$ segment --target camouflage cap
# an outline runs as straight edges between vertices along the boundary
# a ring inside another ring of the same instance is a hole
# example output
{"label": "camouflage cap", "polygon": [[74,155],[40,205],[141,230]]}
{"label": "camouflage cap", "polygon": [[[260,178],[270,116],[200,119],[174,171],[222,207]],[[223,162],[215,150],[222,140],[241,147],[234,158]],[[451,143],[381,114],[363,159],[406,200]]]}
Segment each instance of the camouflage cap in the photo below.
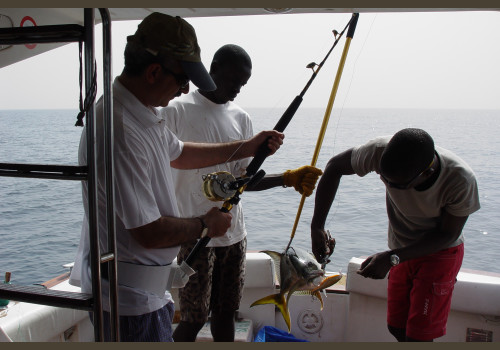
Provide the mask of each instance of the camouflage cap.
{"label": "camouflage cap", "polygon": [[215,90],[216,86],[206,69],[201,61],[200,50],[194,28],[186,21],[178,16],[174,17],[163,13],[155,12],[146,17],[139,25],[135,34],[127,37],[127,42],[138,44],[154,55],[165,52],[164,53],[179,61],[185,72],[192,82],[202,90],[211,91]]}

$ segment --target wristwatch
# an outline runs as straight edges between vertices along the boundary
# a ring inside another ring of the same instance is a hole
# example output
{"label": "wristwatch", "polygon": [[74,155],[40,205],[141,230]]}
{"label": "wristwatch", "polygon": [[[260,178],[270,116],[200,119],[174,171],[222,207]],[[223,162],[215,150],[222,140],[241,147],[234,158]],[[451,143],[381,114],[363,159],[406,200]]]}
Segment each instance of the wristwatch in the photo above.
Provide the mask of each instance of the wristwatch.
{"label": "wristwatch", "polygon": [[393,254],[391,255],[390,256],[390,262],[392,266],[396,266],[400,263],[400,259],[398,255],[394,254]]}
{"label": "wristwatch", "polygon": [[204,221],[201,217],[197,217],[200,221],[202,225],[202,229],[201,233],[200,238],[205,238],[203,237],[207,236],[208,232],[208,228]]}

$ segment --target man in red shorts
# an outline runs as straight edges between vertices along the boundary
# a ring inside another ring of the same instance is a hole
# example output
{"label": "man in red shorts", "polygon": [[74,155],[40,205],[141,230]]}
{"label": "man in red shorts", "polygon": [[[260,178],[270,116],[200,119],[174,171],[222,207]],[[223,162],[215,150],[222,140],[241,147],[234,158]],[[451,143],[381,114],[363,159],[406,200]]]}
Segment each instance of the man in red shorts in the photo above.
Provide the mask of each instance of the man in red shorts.
{"label": "man in red shorts", "polygon": [[335,156],[328,162],[316,192],[315,208],[311,225],[312,250],[319,262],[325,260],[333,250],[335,241],[324,228],[325,221],[343,175],[353,175],[364,176],[374,170],[386,186],[386,205],[389,222],[388,233],[388,243],[390,250],[374,254],[363,262],[358,273],[365,277],[383,279],[389,271],[387,324],[389,331],[399,341],[431,341],[446,334],[447,319],[450,309],[452,293],[464,254],[462,230],[469,215],[480,208],[477,185],[474,173],[464,161],[450,151],[434,146],[433,138],[422,129],[408,128],[398,132],[392,137],[378,137],[364,144],[347,150]]}

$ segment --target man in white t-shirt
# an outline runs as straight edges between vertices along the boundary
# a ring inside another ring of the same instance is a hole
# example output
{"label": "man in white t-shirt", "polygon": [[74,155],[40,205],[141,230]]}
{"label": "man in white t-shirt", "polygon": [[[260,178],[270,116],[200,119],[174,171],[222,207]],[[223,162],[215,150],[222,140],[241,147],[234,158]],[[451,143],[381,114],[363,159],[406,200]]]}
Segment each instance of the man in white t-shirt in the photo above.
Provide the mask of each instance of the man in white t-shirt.
{"label": "man in white t-shirt", "polygon": [[[239,307],[244,281],[244,267],[246,248],[246,232],[241,202],[232,207],[233,220],[230,227],[225,235],[212,239],[206,248],[202,249],[196,259],[191,265],[198,272],[191,276],[185,287],[179,290],[181,320],[173,335],[175,341],[195,341],[197,335],[211,313],[210,324],[214,341],[234,341],[234,326],[235,313]],[[233,101],[251,76],[252,63],[250,58],[244,49],[236,45],[223,45],[215,54],[210,69],[210,74],[217,86],[217,90],[211,91],[196,90],[173,101],[169,106],[162,109],[161,113],[166,122],[167,127],[181,140],[195,142],[226,142],[246,139],[253,136],[252,122],[248,114],[237,105]],[[238,177],[243,175],[251,159],[247,158],[242,160],[228,159],[224,164],[192,170],[174,170],[173,174],[180,213],[184,217],[197,216],[204,212],[215,204],[204,196],[202,188],[203,180],[201,176],[215,172],[226,171]],[[254,187],[246,188],[246,191],[263,190],[278,186],[293,186],[298,192],[310,195],[322,170],[313,167],[305,166],[295,170],[289,170],[282,174],[267,175]],[[182,245],[178,258],[179,262],[185,260],[193,248],[196,240]]]}
{"label": "man in white t-shirt", "polygon": [[399,341],[431,341],[446,334],[446,324],[450,308],[452,294],[457,275],[461,266],[464,252],[464,241],[462,230],[469,215],[480,208],[476,178],[471,168],[460,158],[446,149],[435,147],[432,137],[422,129],[408,128],[398,132],[392,137],[380,137],[336,155],[328,162],[316,193],[315,207],[311,227],[312,249],[318,260],[326,259],[333,250],[335,241],[324,228],[326,218],[337,191],[342,176],[355,174],[362,176],[375,171],[386,186],[386,205],[389,222],[388,231],[388,243],[390,250],[372,255],[363,262],[358,273],[367,278],[383,279],[389,271],[387,323],[389,331]]}
{"label": "man in white t-shirt", "polygon": [[[283,134],[273,131],[263,132],[249,139],[230,143],[204,144],[180,141],[166,126],[155,107],[164,107],[175,97],[188,92],[190,80],[201,89],[214,90],[216,86],[201,62],[200,53],[194,28],[183,19],[153,12],[140,23],[135,34],[128,37],[125,52],[125,67],[113,84],[114,144],[114,167],[117,258],[118,264],[118,307],[120,341],[172,341],[172,321],[174,308],[167,281],[169,268],[183,243],[198,239],[204,231],[212,238],[224,235],[231,224],[232,213],[222,213],[216,205],[195,217],[183,217],[179,214],[172,175],[172,168],[186,169],[204,167],[224,162],[230,155],[237,159],[254,156],[259,146],[267,140],[272,155],[282,144]],[[85,212],[80,243],[69,283],[82,286],[82,292],[92,293],[92,279],[89,259],[88,186],[85,180],[81,185]],[[107,241],[105,180],[104,176],[103,105],[101,98],[96,107],[96,148],[98,176],[97,181],[100,243],[105,252]],[[105,340],[109,339],[109,284],[105,279],[102,286],[103,297]],[[87,165],[86,126],[82,134],[79,152],[79,164]],[[104,267],[102,274],[106,279]]]}

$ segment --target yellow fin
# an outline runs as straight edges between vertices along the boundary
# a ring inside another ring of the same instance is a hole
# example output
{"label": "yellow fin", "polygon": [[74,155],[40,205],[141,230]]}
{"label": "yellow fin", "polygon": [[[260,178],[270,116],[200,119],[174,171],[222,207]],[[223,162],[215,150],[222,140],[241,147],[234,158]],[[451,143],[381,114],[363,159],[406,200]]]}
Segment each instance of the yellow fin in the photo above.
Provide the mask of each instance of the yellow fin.
{"label": "yellow fin", "polygon": [[313,294],[314,296],[318,298],[321,304],[321,310],[323,310],[323,306],[324,308],[322,297],[319,290],[317,292],[316,290]]}
{"label": "yellow fin", "polygon": [[254,302],[249,306],[252,307],[256,305],[269,304],[275,304],[280,311],[286,323],[288,328],[289,334],[291,330],[291,323],[289,311],[287,305],[287,303],[283,294],[278,293],[276,294],[269,295]]}
{"label": "yellow fin", "polygon": [[322,281],[320,285],[312,290],[312,292],[320,291],[333,285],[339,281],[340,281],[343,276],[341,273],[339,274],[333,275],[326,278]]}

